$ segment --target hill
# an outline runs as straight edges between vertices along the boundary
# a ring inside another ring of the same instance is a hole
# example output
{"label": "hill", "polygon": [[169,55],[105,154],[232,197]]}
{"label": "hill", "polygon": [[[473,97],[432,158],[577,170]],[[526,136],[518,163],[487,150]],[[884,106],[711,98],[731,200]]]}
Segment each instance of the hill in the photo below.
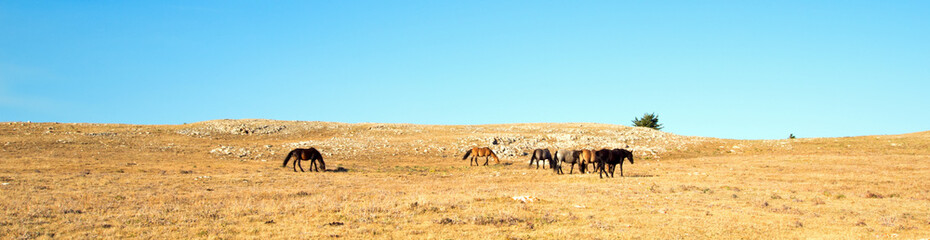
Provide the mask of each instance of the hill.
{"label": "hill", "polygon": [[[145,125],[0,122],[0,215],[0,235],[4,238],[66,237],[71,238],[126,237],[155,238],[223,237],[288,238],[684,238],[768,238],[811,237],[850,238],[878,237],[925,238],[930,236],[930,174],[930,132],[883,136],[748,141],[682,136],[643,128],[591,123],[546,123],[446,126],[432,125],[251,120],[218,120],[181,125]],[[634,150],[635,164],[624,164],[625,178],[601,179],[595,174],[555,175],[551,170],[526,167],[530,149],[621,147]],[[279,165],[289,149],[311,146],[322,150],[330,169],[342,168],[336,172],[297,172]],[[489,146],[500,154],[504,164],[471,168],[460,157],[471,146]]]}

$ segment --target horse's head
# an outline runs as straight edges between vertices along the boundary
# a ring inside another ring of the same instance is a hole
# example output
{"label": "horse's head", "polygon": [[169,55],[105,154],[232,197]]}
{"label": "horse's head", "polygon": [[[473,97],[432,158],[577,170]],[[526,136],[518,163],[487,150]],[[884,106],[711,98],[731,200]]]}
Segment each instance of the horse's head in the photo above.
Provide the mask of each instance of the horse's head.
{"label": "horse's head", "polygon": [[630,163],[633,164],[634,164],[634,157],[633,157],[634,155],[631,149],[629,152],[628,150],[629,155],[628,155]]}
{"label": "horse's head", "polygon": [[559,166],[560,162],[554,158],[551,158],[547,161],[549,161],[550,168],[554,170],[555,171],[557,171],[557,169]]}
{"label": "horse's head", "polygon": [[319,163],[319,167],[324,171],[326,171],[326,168],[325,163],[321,156],[319,160],[318,158]]}

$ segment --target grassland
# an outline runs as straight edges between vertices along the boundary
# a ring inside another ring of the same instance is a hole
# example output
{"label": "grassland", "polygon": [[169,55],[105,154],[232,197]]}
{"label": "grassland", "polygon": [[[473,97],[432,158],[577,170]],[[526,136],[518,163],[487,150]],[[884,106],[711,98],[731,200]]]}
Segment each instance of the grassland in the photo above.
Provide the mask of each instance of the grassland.
{"label": "grassland", "polygon": [[[232,120],[180,125],[143,125],[0,122],[0,239],[63,238],[301,238],[552,239],[578,238],[611,239],[725,238],[817,238],[840,239],[883,238],[930,239],[930,137],[930,132],[885,136],[749,141],[677,136],[643,129],[601,124],[528,124],[464,126],[397,125]],[[527,167],[523,152],[536,145],[546,147],[627,147],[638,149],[634,165],[624,164],[625,176],[602,180],[591,174],[556,175],[551,171]],[[318,173],[298,172],[280,166],[288,149],[299,146],[316,146],[326,153],[327,168],[347,171]],[[499,165],[472,168],[460,159],[464,146],[485,145],[495,149],[509,149]],[[540,200],[528,203],[513,200],[513,196],[531,196]]]}

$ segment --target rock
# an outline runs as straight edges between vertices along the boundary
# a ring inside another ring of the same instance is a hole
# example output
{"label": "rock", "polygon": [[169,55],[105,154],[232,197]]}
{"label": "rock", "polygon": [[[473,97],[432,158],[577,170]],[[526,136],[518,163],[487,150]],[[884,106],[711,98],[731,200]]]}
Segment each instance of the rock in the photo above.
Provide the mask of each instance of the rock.
{"label": "rock", "polygon": [[524,203],[531,203],[539,200],[538,198],[531,196],[516,196],[512,197],[513,200],[518,201]]}

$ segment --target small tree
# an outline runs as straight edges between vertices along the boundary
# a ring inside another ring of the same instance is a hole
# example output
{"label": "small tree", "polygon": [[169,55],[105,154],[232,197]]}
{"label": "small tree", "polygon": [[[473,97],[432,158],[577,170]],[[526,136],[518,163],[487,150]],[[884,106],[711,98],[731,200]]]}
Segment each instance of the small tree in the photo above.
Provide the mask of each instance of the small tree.
{"label": "small tree", "polygon": [[635,116],[633,121],[632,119],[633,125],[633,126],[640,127],[645,127],[652,128],[657,130],[661,130],[663,125],[658,123],[659,120],[657,115],[653,113],[645,113],[643,117],[641,118],[636,118]]}

